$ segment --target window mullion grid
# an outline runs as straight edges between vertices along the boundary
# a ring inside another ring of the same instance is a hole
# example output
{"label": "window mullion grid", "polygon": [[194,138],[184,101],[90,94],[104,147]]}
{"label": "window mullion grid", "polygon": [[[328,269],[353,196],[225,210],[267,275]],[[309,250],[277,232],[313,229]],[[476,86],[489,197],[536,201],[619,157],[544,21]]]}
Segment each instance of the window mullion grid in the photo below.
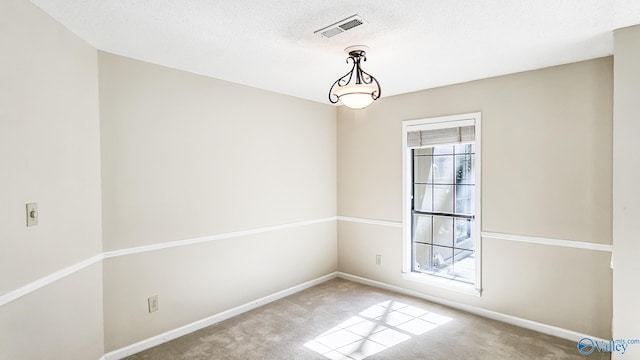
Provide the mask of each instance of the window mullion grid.
{"label": "window mullion grid", "polygon": [[[457,174],[456,161],[456,150],[457,146],[453,145],[453,156],[452,177],[454,186],[453,187],[453,212],[457,214],[457,179],[456,172]],[[454,280],[456,272],[455,273],[456,262],[455,258],[456,254],[456,217],[454,216],[452,220],[451,247],[452,251],[451,268],[453,276]]]}
{"label": "window mullion grid", "polygon": [[415,149],[412,149],[411,152],[411,206],[411,236],[411,262],[410,267],[411,271],[415,271],[415,266],[416,250],[414,224],[415,221],[413,212],[415,209],[415,189],[416,185],[415,172],[415,164],[416,160]]}
{"label": "window mullion grid", "polygon": [[[430,159],[430,167],[431,183],[430,187],[431,195],[431,211],[434,212],[435,210],[435,159],[434,148],[432,148]],[[431,234],[429,244],[430,249],[429,270],[431,273],[435,272],[434,267],[434,216],[430,214],[430,224]],[[426,181],[428,182],[429,177]]]}
{"label": "window mullion grid", "polygon": [[[430,250],[429,267],[427,270],[430,274],[441,277],[443,276],[435,272],[435,264],[434,260],[436,247],[446,249],[451,249],[452,253],[451,266],[455,275],[456,259],[455,261],[456,250],[467,251],[470,249],[457,248],[456,239],[456,220],[460,219],[469,220],[465,218],[456,216],[456,211],[457,205],[456,201],[457,197],[457,190],[459,185],[457,180],[456,155],[459,155],[454,145],[452,154],[453,160],[452,174],[453,178],[452,184],[454,191],[452,202],[453,201],[452,227],[450,246],[435,245],[435,235],[436,231],[434,217],[439,215],[435,211],[435,164],[436,155],[432,154],[428,155],[416,155],[414,148],[411,152],[411,173],[412,177],[411,200],[411,216],[422,213],[422,210],[416,210],[415,202],[416,198],[415,188],[418,183],[415,176],[417,158],[424,157],[430,159],[430,170],[431,182],[427,177],[425,185],[429,187],[428,191],[431,193],[431,214],[428,214],[431,234],[430,238],[426,242],[424,239],[420,241],[415,238],[416,235],[414,227],[411,228],[412,250],[412,271],[414,270],[415,260],[416,243],[428,245]],[[444,276],[455,280],[455,276],[450,277]],[[463,151],[464,155],[467,152]],[[426,213],[430,212],[424,211]]]}

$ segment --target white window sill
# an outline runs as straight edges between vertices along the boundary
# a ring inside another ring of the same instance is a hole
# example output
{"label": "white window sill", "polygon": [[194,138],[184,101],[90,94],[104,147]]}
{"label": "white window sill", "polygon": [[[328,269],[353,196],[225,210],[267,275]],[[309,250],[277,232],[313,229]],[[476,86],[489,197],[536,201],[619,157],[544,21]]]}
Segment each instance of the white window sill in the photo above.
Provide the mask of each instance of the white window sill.
{"label": "white window sill", "polygon": [[479,297],[481,296],[481,289],[477,289],[475,285],[464,283],[457,281],[415,272],[402,273],[403,279],[420,283],[431,286]]}

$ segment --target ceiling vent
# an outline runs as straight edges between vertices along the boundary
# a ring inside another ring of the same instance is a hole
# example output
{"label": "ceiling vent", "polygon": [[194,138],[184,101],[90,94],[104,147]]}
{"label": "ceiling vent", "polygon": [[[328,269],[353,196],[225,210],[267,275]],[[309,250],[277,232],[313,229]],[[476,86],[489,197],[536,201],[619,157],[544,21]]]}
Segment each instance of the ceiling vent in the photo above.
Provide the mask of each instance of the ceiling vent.
{"label": "ceiling vent", "polygon": [[333,24],[317,30],[313,33],[328,38],[330,38],[364,24],[366,24],[366,21],[356,14]]}

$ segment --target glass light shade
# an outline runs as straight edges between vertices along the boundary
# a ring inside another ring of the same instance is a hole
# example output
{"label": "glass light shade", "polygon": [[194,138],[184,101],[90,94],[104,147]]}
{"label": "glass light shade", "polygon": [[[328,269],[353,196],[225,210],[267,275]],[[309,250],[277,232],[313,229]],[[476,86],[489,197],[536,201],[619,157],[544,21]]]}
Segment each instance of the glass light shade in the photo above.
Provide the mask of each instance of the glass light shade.
{"label": "glass light shade", "polygon": [[362,109],[370,105],[374,100],[372,94],[379,89],[374,84],[359,84],[355,85],[337,86],[331,92],[338,97],[342,102],[346,106],[353,109]]}

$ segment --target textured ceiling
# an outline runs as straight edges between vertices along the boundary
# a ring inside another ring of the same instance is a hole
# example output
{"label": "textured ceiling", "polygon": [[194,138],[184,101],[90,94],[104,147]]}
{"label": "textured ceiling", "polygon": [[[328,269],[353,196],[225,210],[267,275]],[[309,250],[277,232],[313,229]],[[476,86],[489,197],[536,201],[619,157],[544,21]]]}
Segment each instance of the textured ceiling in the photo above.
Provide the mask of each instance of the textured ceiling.
{"label": "textured ceiling", "polygon": [[[348,70],[343,49],[349,45],[364,44],[370,47],[364,69],[378,78],[382,86],[383,97],[450,84],[610,55],[613,49],[612,30],[640,23],[640,0],[384,0],[307,0],[303,1],[209,0],[31,0],[38,6],[87,42],[101,50],[233,82],[326,103],[329,86]],[[314,31],[355,14],[361,15],[368,23],[331,38],[319,37]]]}

